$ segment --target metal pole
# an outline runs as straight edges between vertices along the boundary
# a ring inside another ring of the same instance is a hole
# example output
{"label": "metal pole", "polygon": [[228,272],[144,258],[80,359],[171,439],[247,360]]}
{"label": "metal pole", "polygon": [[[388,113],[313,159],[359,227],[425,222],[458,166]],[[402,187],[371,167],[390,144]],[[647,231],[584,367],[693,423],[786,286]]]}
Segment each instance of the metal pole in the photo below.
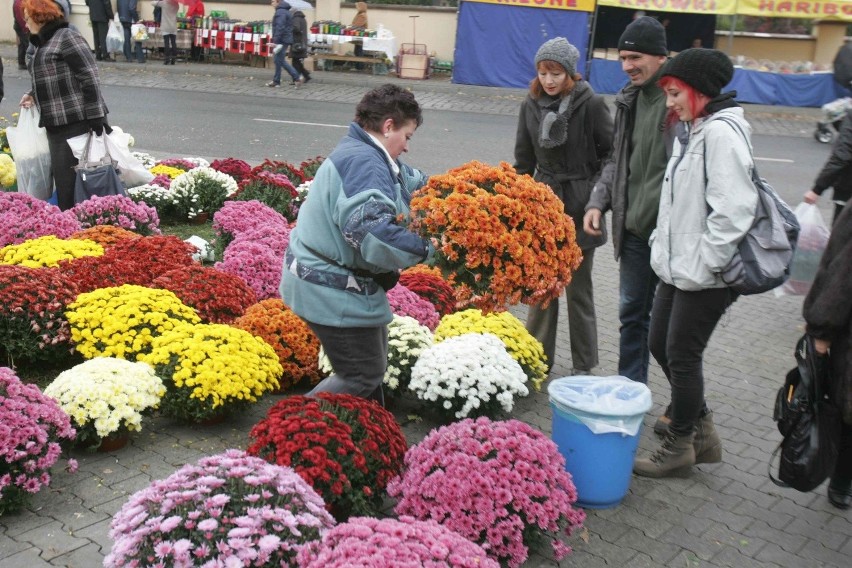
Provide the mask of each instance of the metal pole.
{"label": "metal pole", "polygon": [[586,67],[586,80],[590,79],[591,65],[591,61],[593,57],[594,45],[594,41],[596,30],[598,14],[598,10],[599,8],[596,1],[594,12],[592,12],[592,22],[590,28],[590,35],[587,44]]}

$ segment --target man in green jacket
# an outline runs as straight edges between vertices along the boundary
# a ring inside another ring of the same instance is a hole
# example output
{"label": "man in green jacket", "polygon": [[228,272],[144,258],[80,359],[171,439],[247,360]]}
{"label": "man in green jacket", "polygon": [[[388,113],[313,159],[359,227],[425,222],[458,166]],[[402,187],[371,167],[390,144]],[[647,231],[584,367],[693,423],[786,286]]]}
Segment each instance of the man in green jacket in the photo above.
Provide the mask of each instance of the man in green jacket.
{"label": "man in green jacket", "polygon": [[672,129],[665,128],[666,96],[657,83],[668,53],[665,30],[658,20],[650,17],[640,17],[627,26],[619,41],[618,47],[623,69],[631,81],[616,97],[613,149],[591,194],[583,221],[585,232],[592,235],[601,235],[603,214],[612,209],[612,235],[616,260],[620,260],[620,345],[618,374],[646,384],[649,359],[648,338],[650,315],[657,278],[650,266],[650,248],[648,240],[655,226],[663,178],[674,138]]}

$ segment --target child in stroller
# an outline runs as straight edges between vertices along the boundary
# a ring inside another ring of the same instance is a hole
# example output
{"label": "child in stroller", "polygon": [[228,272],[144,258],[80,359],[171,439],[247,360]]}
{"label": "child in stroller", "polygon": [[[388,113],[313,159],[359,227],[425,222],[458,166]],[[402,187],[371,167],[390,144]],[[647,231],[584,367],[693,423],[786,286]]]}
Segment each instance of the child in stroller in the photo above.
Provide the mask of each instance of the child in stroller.
{"label": "child in stroller", "polygon": [[[848,110],[852,105],[852,97],[843,97],[822,106],[823,119],[818,122],[814,135],[815,139],[822,143],[829,143],[833,139],[835,132],[839,130],[840,123]],[[834,79],[841,86],[849,90],[852,85],[852,41],[840,48],[834,60]]]}

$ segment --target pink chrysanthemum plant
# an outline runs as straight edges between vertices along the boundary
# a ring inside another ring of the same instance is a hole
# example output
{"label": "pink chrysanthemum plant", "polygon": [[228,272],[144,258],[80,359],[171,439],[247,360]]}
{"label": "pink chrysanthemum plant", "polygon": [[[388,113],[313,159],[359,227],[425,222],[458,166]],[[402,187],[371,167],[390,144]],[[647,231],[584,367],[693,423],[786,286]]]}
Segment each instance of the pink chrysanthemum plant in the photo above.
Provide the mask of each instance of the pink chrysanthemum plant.
{"label": "pink chrysanthemum plant", "polygon": [[71,210],[80,222],[82,228],[104,225],[111,225],[130,230],[144,236],[161,234],[159,227],[160,221],[156,208],[141,202],[137,203],[129,197],[118,195],[110,196],[94,196],[74,206]]}
{"label": "pink chrysanthemum plant", "polygon": [[[0,366],[0,516],[8,512],[18,511],[26,505],[30,496],[49,485],[51,478],[51,467],[59,460],[61,452],[60,440],[70,441],[75,438],[76,433],[68,417],[55,400],[42,394],[36,385],[23,384],[11,369]],[[77,462],[69,459],[67,467],[72,472],[77,470]]]}
{"label": "pink chrysanthemum plant", "polygon": [[289,234],[289,224],[283,215],[258,200],[240,201],[229,201],[225,202],[222,208],[214,214],[212,227],[216,236],[214,242],[216,258],[221,258],[224,251],[233,240],[240,235],[258,228],[268,230],[272,228],[284,230]]}
{"label": "pink chrysanthemum plant", "polygon": [[401,519],[361,517],[352,518],[328,531],[320,541],[316,541],[302,548],[298,556],[300,568],[350,568],[354,566],[365,568],[380,568],[401,566],[420,567],[473,568],[499,568],[499,563],[489,557],[481,547],[434,521],[419,521],[404,515]]}
{"label": "pink chrysanthemum plant", "polygon": [[492,421],[484,417],[476,420],[468,419],[434,430],[406,453],[403,472],[388,485],[388,494],[398,500],[394,511],[399,515],[410,515],[421,520],[436,520],[444,526],[481,545],[491,557],[511,567],[521,566],[528,558],[530,545],[542,538],[550,538],[557,561],[570,554],[570,548],[558,537],[561,532],[567,535],[581,526],[585,518],[584,510],[573,508],[577,494],[563,457],[553,441],[527,424],[516,420]]}
{"label": "pink chrysanthemum plant", "polygon": [[80,230],[81,226],[74,214],[69,211],[62,212],[59,208],[44,201],[22,193],[0,192],[0,248],[7,245],[21,243],[27,240],[49,235],[53,235],[58,238],[63,239]]}
{"label": "pink chrysanthemum plant", "polygon": [[406,287],[402,285],[398,285],[387,291],[387,296],[392,312],[397,315],[412,317],[431,331],[434,331],[440,321],[440,315],[434,305]]}
{"label": "pink chrysanthemum plant", "polygon": [[220,454],[203,458],[196,464],[186,465],[165,479],[155,481],[148,487],[132,495],[113,519],[109,535],[114,545],[104,560],[105,568],[122,568],[130,566],[168,566],[173,567],[214,566],[263,567],[296,566],[296,556],[307,543],[317,540],[334,525],[334,519],[326,512],[324,503],[317,493],[290,468],[271,464],[259,458],[252,457],[239,450],[232,449]]}

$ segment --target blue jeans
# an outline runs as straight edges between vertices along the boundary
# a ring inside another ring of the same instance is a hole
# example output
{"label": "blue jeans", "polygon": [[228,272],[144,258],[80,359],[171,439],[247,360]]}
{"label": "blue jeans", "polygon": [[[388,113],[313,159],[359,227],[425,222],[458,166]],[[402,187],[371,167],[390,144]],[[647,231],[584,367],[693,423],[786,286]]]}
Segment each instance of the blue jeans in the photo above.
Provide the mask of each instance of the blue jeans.
{"label": "blue jeans", "polygon": [[283,67],[291,77],[293,81],[297,81],[299,78],[299,73],[286,61],[286,55],[290,44],[283,44],[282,48],[274,56],[275,71],[273,81],[276,84],[280,84],[281,80],[281,71]]}
{"label": "blue jeans", "polygon": [[121,22],[123,28],[124,38],[123,49],[123,53],[125,57],[127,62],[132,61],[131,31],[132,22]]}
{"label": "blue jeans", "polygon": [[647,385],[649,360],[648,333],[655,289],[659,279],[650,266],[650,247],[647,241],[625,231],[620,258],[620,298],[619,303],[620,337],[618,374]]}
{"label": "blue jeans", "polygon": [[138,63],[145,63],[146,60],[144,52],[143,44],[139,41],[135,41],[134,46],[136,59]]}

